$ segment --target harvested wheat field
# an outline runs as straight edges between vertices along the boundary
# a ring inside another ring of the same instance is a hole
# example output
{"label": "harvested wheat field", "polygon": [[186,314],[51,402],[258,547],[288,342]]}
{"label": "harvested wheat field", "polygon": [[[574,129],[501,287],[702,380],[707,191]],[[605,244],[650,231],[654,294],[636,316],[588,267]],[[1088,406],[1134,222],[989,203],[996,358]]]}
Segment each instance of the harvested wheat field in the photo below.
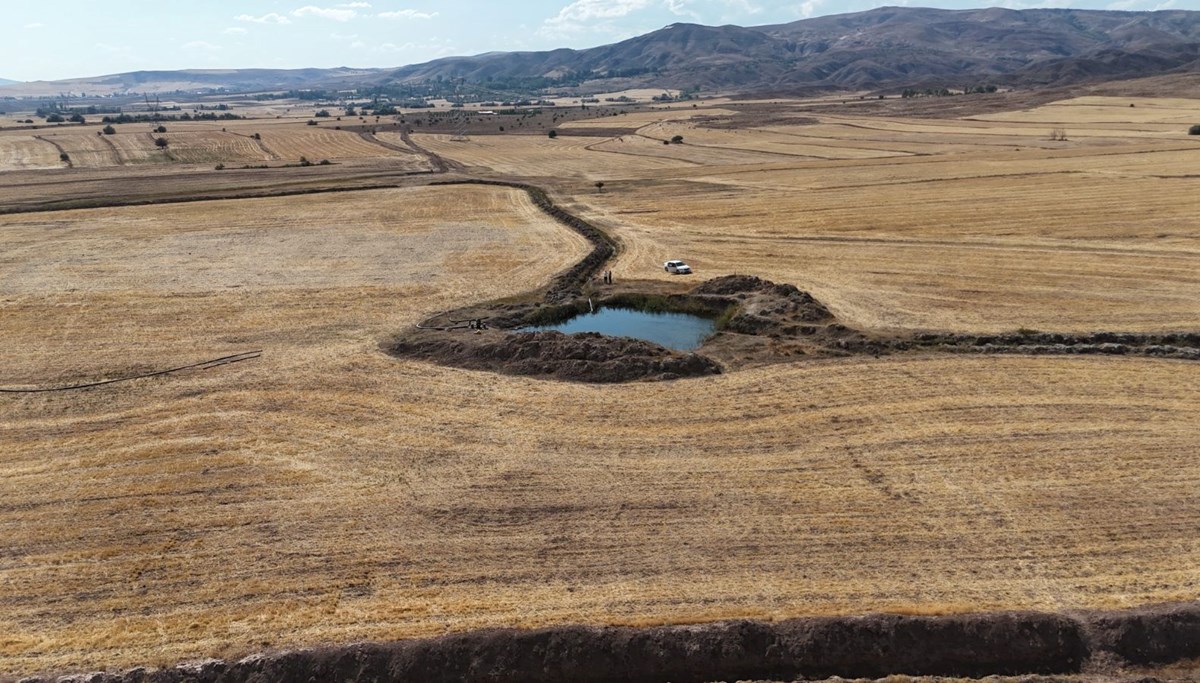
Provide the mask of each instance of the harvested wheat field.
{"label": "harvested wheat field", "polygon": [[[541,213],[525,193],[499,187],[449,186],[0,215],[0,385],[11,388],[91,382],[261,349],[255,360],[76,391],[0,396],[0,675],[153,665],[295,647],[427,636],[493,626],[695,623],[723,618],[1121,608],[1200,597],[1200,380],[1196,362],[1122,357],[897,355],[788,362],[687,381],[598,386],[523,378],[391,358],[378,348],[386,337],[439,311],[534,290],[589,252],[589,243]],[[616,236],[622,248],[611,267],[619,280],[664,279],[663,260],[685,258],[702,278],[746,272],[808,289],[847,323],[871,329],[1115,331],[1195,330],[1200,319],[1200,208],[1187,165],[1200,148],[1185,136],[1137,129],[1154,122],[1082,116],[1079,126],[1105,135],[1048,142],[1046,121],[905,120],[817,114],[816,124],[707,129],[686,109],[643,120],[640,142],[585,136],[412,136],[417,143],[486,178],[537,179],[558,202]],[[263,126],[265,147],[285,158],[308,144],[343,144],[322,128],[286,148]],[[653,141],[678,133],[682,146]],[[719,115],[738,121],[736,102]]]}
{"label": "harvested wheat field", "polygon": [[[669,258],[687,259],[703,277],[750,272],[810,290],[846,321],[877,328],[993,332],[1025,328],[1058,331],[1111,330],[1148,331],[1191,329],[1200,318],[1200,228],[1200,196],[1195,193],[1194,165],[1200,142],[1176,124],[1174,133],[1142,131],[1148,106],[1125,108],[1137,115],[1122,129],[1103,111],[1104,137],[1049,141],[1050,124],[823,116],[818,124],[712,131],[694,123],[666,122],[648,125],[641,131],[654,139],[682,134],[685,144],[669,145],[608,141],[585,148],[590,152],[624,151],[626,156],[688,160],[686,166],[647,173],[636,166],[598,192],[588,183],[565,180],[611,159],[561,156],[557,171],[559,193],[574,200],[574,209],[604,224],[627,247],[613,269],[620,278],[670,278],[660,267]],[[748,163],[747,154],[771,155],[770,163]],[[1075,122],[1084,128],[1101,125],[1083,116]],[[819,151],[828,158],[801,157]],[[1174,118],[1177,105],[1162,115]]]}
{"label": "harvested wheat field", "polygon": [[[338,130],[336,126],[308,126],[305,121],[233,120],[216,122],[164,122],[165,133],[156,132],[149,123],[127,123],[114,126],[115,134],[103,135],[101,125],[47,127],[37,131],[17,130],[0,132],[0,172],[27,169],[68,167],[59,154],[68,153],[71,167],[84,169],[124,166],[180,164],[269,165],[294,164],[304,157],[315,163],[325,159],[334,162],[385,160],[391,165],[416,171],[427,170],[426,160],[417,155],[371,142],[348,130]],[[165,149],[157,146],[155,141],[161,137],[169,143]]]}

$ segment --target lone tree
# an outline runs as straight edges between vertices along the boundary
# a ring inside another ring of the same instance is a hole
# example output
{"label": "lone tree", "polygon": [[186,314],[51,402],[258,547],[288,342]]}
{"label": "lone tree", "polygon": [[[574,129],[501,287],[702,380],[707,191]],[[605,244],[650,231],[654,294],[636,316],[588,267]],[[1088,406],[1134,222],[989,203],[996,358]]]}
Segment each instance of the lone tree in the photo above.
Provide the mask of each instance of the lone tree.
{"label": "lone tree", "polygon": [[108,135],[112,135],[116,133],[115,129],[112,125],[108,125],[102,130],[103,134]]}
{"label": "lone tree", "polygon": [[598,192],[602,192],[605,185],[606,184],[602,181],[599,181],[595,182],[595,188],[596,186]]}
{"label": "lone tree", "polygon": [[155,138],[155,144],[158,148],[163,149],[167,148],[169,143],[168,143],[167,139],[162,137]]}
{"label": "lone tree", "polygon": [[162,125],[160,125],[153,131],[156,133],[163,134],[161,133],[166,133],[167,131],[166,127]]}
{"label": "lone tree", "polygon": [[1061,128],[1053,128],[1050,135],[1050,140],[1055,141],[1067,141],[1067,135],[1065,129]]}
{"label": "lone tree", "polygon": [[558,137],[557,131],[552,129],[548,132],[548,136],[550,139],[554,139]]}
{"label": "lone tree", "polygon": [[1191,126],[1188,131],[1188,135],[1200,135],[1200,124],[1196,124]]}
{"label": "lone tree", "polygon": [[671,138],[670,142],[673,144],[683,144],[683,135],[676,135]]}

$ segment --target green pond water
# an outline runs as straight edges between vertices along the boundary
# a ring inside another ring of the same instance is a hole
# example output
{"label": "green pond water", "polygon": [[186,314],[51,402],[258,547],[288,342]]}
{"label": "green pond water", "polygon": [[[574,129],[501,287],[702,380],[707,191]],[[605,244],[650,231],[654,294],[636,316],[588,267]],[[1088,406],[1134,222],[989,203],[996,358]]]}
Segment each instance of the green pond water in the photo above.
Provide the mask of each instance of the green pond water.
{"label": "green pond water", "polygon": [[554,325],[525,327],[518,331],[540,331],[555,330],[568,334],[583,332],[596,332],[604,335],[631,337],[646,340],[674,350],[688,351],[699,347],[704,339],[715,331],[715,322],[711,319],[684,313],[656,313],[620,308],[602,308],[592,313],[585,313]]}

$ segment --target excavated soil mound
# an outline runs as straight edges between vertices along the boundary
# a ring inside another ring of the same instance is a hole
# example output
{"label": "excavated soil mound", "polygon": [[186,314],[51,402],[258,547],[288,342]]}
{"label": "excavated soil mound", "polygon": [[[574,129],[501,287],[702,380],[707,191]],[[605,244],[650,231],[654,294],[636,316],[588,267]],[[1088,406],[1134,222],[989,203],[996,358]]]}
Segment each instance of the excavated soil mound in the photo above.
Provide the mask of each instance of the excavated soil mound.
{"label": "excavated soil mound", "polygon": [[[695,377],[800,358],[916,353],[1137,355],[1200,361],[1200,333],[1135,334],[1106,332],[1070,335],[1031,331],[992,335],[863,331],[841,324],[833,313],[812,295],[789,284],[778,284],[751,275],[731,275],[704,281],[688,291],[662,282],[627,282],[617,286],[593,283],[590,298],[570,294],[582,271],[570,269],[566,283],[549,288],[541,302],[509,303],[471,307],[441,314],[383,344],[387,353],[460,367],[565,380],[603,383]],[[592,305],[691,313],[719,319],[718,328],[694,353],[679,353],[642,340],[591,333],[568,335],[556,332],[514,333],[509,330],[561,321],[589,310]],[[483,330],[463,324],[473,319]]]}
{"label": "excavated soil mound", "polygon": [[508,374],[527,375],[564,380],[600,383],[623,382],[642,379],[661,380],[717,374],[721,372],[720,366],[710,359],[694,354],[681,354],[649,342],[625,337],[609,337],[594,333],[565,334],[555,331],[480,335],[479,341],[464,336],[433,335],[395,340],[386,348],[392,355],[429,360],[464,368],[493,370]]}
{"label": "excavated soil mound", "polygon": [[25,679],[31,683],[71,681],[77,683],[263,683],[281,681],[420,681],[430,683],[548,683],[552,681],[653,683],[845,677],[874,678],[892,675],[971,677],[1077,673],[1097,670],[1098,665],[1172,662],[1200,655],[1200,605],[1188,604],[1119,612],[1064,615],[1018,612],[928,617],[889,615],[796,619],[778,622],[733,621],[701,625],[644,628],[569,626],[528,631],[498,629],[420,640],[317,648],[250,657],[236,662],[211,661],[155,671],[140,669],[118,674],[97,673],[63,678]]}

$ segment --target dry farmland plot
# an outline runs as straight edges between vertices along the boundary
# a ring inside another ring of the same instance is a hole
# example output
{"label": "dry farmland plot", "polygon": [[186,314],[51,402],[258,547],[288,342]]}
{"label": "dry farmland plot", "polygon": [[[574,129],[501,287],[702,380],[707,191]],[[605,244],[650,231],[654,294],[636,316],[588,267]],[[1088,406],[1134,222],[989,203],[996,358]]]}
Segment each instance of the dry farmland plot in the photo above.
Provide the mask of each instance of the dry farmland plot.
{"label": "dry farmland plot", "polygon": [[[376,348],[380,338],[435,311],[532,288],[585,253],[588,245],[537,212],[523,194],[494,187],[443,187],[0,217],[0,385],[24,385],[94,379],[262,348],[255,362],[78,392],[0,398],[0,673],[148,664],[281,647],[418,636],[497,625],[687,622],[731,617],[1116,607],[1198,598],[1200,559],[1200,363],[1127,358],[942,356],[841,359],[779,365],[684,382],[599,387],[510,377],[390,359]],[[604,138],[475,135],[469,144],[418,134],[419,144],[486,173],[554,178],[553,194],[622,239],[618,278],[659,277],[662,259],[693,260],[701,277],[746,271],[811,289],[852,324],[908,328],[1133,330],[1196,329],[1200,258],[1189,141],[1130,134],[1046,149],[998,149],[1023,124],[949,121],[896,124],[841,116],[816,126],[778,127],[745,147],[723,132],[705,140],[739,154],[690,162],[588,150]],[[745,163],[745,156],[789,150],[791,140],[847,152],[844,158]],[[921,156],[858,158],[870,148]]]}
{"label": "dry farmland plot", "polygon": [[[660,114],[664,122],[646,124],[641,131],[655,138],[682,133],[685,145],[664,145],[633,135],[583,146],[573,140],[546,156],[547,142],[519,137],[436,145],[439,154],[503,173],[606,180],[608,188],[600,194],[587,183],[560,182],[560,192],[576,199],[576,209],[604,224],[626,243],[614,272],[622,278],[664,277],[660,265],[669,258],[688,258],[704,277],[746,271],[811,290],[849,322],[874,327],[990,332],[1028,328],[1063,331],[1192,329],[1200,317],[1200,236],[1195,219],[1200,213],[1194,170],[1200,142],[1182,133],[1146,133],[1142,117],[1120,125],[1106,112],[1101,122],[1081,115],[1075,120],[1084,131],[1106,125],[1103,135],[1058,143],[1047,140],[1048,124],[828,116],[818,124],[713,132]],[[822,147],[831,159],[788,158],[798,150],[791,142]],[[649,154],[671,156],[679,166],[646,171]],[[521,165],[523,143],[536,163]],[[622,157],[639,159],[622,169]]]}
{"label": "dry farmland plot", "polygon": [[996,113],[975,117],[979,120],[1044,124],[1048,123],[1071,125],[1083,122],[1089,124],[1111,124],[1123,129],[1164,129],[1177,131],[1195,123],[1200,112],[1200,101],[1192,99],[1104,97],[1088,96],[1059,101],[1035,108],[1017,111]]}
{"label": "dry farmland plot", "polygon": [[65,165],[59,159],[60,152],[51,144],[34,136],[36,135],[27,131],[20,131],[0,135],[0,170],[19,169],[31,169],[60,168]]}
{"label": "dry farmland plot", "polygon": [[[505,175],[575,177],[583,180],[621,178],[633,173],[653,175],[672,168],[685,168],[691,165],[677,159],[660,159],[630,155],[609,154],[589,148],[604,142],[604,138],[560,136],[552,140],[546,136],[475,136],[468,142],[455,142],[447,135],[412,135],[413,140],[430,151],[472,167],[478,167]],[[380,133],[381,139],[398,140],[398,136],[389,138],[387,133]]]}
{"label": "dry farmland plot", "polygon": [[[317,643],[418,636],[486,626],[589,622],[634,624],[887,610],[934,612],[1003,608],[1112,607],[1195,597],[1200,546],[1191,530],[1200,519],[1194,423],[1200,416],[1195,366],[1169,362],[1092,359],[949,359],[857,361],[790,366],[697,381],[686,393],[664,384],[604,388],[526,380],[391,361],[361,345],[293,350],[258,365],[93,394],[9,401],[5,426],[4,499],[23,501],[0,514],[10,555],[3,569],[3,655],[9,668],[116,666]],[[354,302],[360,313],[387,301]]]}
{"label": "dry farmland plot", "polygon": [[411,157],[412,155],[397,151],[366,141],[353,132],[324,129],[308,126],[298,126],[294,124],[287,127],[263,127],[261,133],[263,145],[281,158],[288,160],[294,160],[305,157],[311,160],[374,157]]}
{"label": "dry farmland plot", "polygon": [[[197,164],[257,165],[267,163],[296,162],[303,156],[315,162],[325,159],[337,161],[387,159],[389,164],[412,170],[426,170],[427,162],[417,155],[399,151],[366,141],[353,132],[313,127],[301,122],[252,121],[204,122],[168,122],[166,133],[152,133],[149,124],[120,124],[115,135],[99,135],[101,126],[54,127],[39,131],[11,131],[0,134],[0,171],[63,167],[56,145],[69,154],[76,168],[96,168],[125,165],[182,163]],[[168,139],[169,149],[157,148],[155,140],[160,137]],[[261,140],[252,137],[257,132]]]}
{"label": "dry farmland plot", "polygon": [[[522,192],[471,187],[452,190],[423,188],[272,199],[41,213],[0,217],[0,283],[9,361],[4,383],[43,383],[140,363],[161,363],[265,343],[311,338],[303,329],[373,328],[379,335],[453,302],[449,296],[480,300],[542,280],[586,251],[583,240],[541,215]],[[419,290],[424,307],[401,295],[393,305],[372,313],[390,323],[353,320],[361,309],[311,318],[326,297],[379,299]],[[80,349],[65,341],[74,331],[107,326],[119,331],[111,339],[93,338]],[[256,325],[249,321],[261,314],[269,321]],[[51,328],[56,341],[43,340]]]}

